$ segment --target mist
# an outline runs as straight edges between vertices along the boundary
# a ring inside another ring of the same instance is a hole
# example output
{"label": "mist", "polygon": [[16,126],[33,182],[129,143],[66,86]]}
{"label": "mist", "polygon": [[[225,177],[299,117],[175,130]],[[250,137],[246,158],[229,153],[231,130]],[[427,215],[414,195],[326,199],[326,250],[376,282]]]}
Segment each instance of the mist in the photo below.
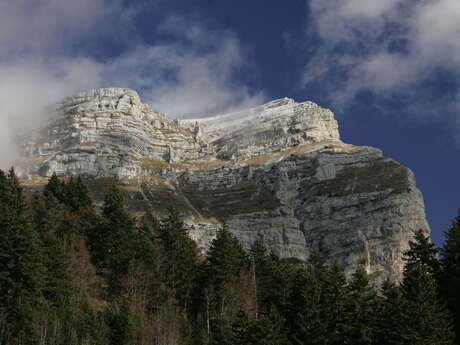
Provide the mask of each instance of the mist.
{"label": "mist", "polygon": [[[50,109],[63,98],[85,90],[103,87],[115,87],[132,88],[139,92],[144,103],[149,103],[152,107],[173,117],[204,116],[262,103],[266,98],[261,90],[251,91],[233,77],[242,70],[255,68],[250,62],[249,53],[233,32],[208,27],[204,18],[187,19],[176,16],[168,16],[151,29],[157,33],[168,37],[168,41],[159,43],[145,42],[135,28],[136,15],[141,9],[134,5],[127,7],[118,1],[98,0],[67,1],[45,0],[31,4],[28,0],[0,3],[0,168],[5,169],[11,166],[20,153],[17,135],[43,126],[51,114]],[[114,56],[100,57],[97,41],[114,42],[122,49]],[[116,26],[125,28],[123,33],[113,31]]]}

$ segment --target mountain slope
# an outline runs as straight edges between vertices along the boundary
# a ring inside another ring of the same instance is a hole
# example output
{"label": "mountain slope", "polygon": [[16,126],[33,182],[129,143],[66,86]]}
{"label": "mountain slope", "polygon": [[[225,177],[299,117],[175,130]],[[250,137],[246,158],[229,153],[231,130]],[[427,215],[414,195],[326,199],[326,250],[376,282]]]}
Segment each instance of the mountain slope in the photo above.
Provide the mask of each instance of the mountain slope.
{"label": "mountain slope", "polygon": [[249,110],[202,119],[188,120],[174,120],[142,103],[136,92],[128,89],[99,89],[64,99],[50,123],[29,138],[23,149],[20,173],[30,182],[55,173],[65,176],[80,175],[86,177],[96,200],[100,200],[107,186],[115,182],[124,190],[132,210],[140,213],[149,206],[160,214],[171,204],[175,205],[188,221],[191,235],[203,249],[207,247],[224,219],[246,247],[259,237],[282,256],[306,259],[314,250],[331,262],[338,262],[350,273],[361,264],[379,280],[387,278],[400,279],[402,272],[401,254],[407,247],[413,231],[419,229],[429,230],[425,217],[423,200],[410,170],[383,156],[380,150],[368,147],[358,147],[341,142],[337,124],[332,112],[310,102],[298,103],[286,97]]}

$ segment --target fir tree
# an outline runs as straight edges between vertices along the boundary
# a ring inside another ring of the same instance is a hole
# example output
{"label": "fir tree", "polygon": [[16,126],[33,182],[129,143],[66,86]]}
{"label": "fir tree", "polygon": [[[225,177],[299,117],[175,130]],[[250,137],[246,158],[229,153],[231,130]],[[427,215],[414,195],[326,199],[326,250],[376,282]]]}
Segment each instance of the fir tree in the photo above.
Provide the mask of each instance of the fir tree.
{"label": "fir tree", "polygon": [[458,216],[454,219],[451,227],[445,234],[446,240],[442,249],[441,250],[441,263],[442,271],[440,277],[440,293],[447,303],[447,305],[453,316],[456,334],[457,336],[457,343],[460,342],[460,274],[460,210]]}
{"label": "fir tree", "polygon": [[71,293],[71,283],[70,260],[66,252],[63,239],[55,232],[59,230],[63,215],[63,209],[57,204],[53,202],[49,203],[49,198],[56,200],[53,196],[43,194],[43,196],[37,195],[34,196],[32,204],[33,223],[35,230],[39,235],[42,243],[43,266],[44,270],[44,279],[43,296],[53,304],[64,303]]}
{"label": "fir tree", "polygon": [[215,308],[222,319],[224,315],[225,308],[232,296],[232,291],[230,287],[239,280],[243,268],[245,267],[246,259],[245,253],[238,240],[229,230],[225,223],[217,234],[216,238],[212,241],[207,256],[204,269],[207,278],[208,294],[207,298],[209,303],[213,299],[215,303]]}
{"label": "fir tree", "polygon": [[0,170],[0,299],[0,314],[5,314],[6,330],[8,337],[7,343],[12,344],[26,340],[31,344],[35,343],[34,311],[41,302],[43,281],[42,248],[37,232],[32,227],[30,214],[21,187],[13,169],[6,175]]}
{"label": "fir tree", "polygon": [[43,241],[43,265],[45,269],[44,277],[45,283],[43,289],[43,294],[45,298],[55,305],[58,305],[62,303],[66,303],[72,292],[71,276],[70,267],[71,267],[69,258],[64,249],[62,242],[57,237],[50,237]]}
{"label": "fir tree", "polygon": [[278,278],[275,272],[275,267],[278,263],[279,259],[272,256],[263,243],[261,238],[258,238],[251,246],[249,253],[252,275],[256,301],[256,318],[258,313],[269,313],[272,305],[277,303],[273,299],[273,293],[278,287],[277,279]]}
{"label": "fir tree", "polygon": [[403,257],[406,262],[403,281],[401,287],[404,300],[403,311],[401,315],[400,332],[401,335],[400,344],[409,345],[447,345],[454,344],[454,334],[452,328],[452,320],[451,316],[447,311],[438,296],[435,278],[438,265],[436,257],[436,250],[434,246],[422,231],[417,231],[415,235],[414,240],[409,242],[410,247]]}
{"label": "fir tree", "polygon": [[377,328],[375,319],[377,303],[377,296],[375,291],[370,282],[366,272],[360,265],[353,275],[348,287],[348,294],[345,307],[343,329],[343,340],[345,344],[362,345],[367,345],[374,344],[374,340]]}
{"label": "fir tree", "polygon": [[249,320],[247,314],[241,311],[232,325],[232,345],[289,345],[290,343],[288,339],[285,321],[281,314],[277,312],[276,307],[271,307],[271,312],[256,320]]}
{"label": "fir tree", "polygon": [[122,280],[129,270],[130,262],[134,256],[134,221],[124,208],[123,194],[115,187],[112,188],[105,198],[102,215],[103,217],[102,222],[91,231],[89,238],[89,244],[92,254],[92,259],[98,268],[100,273],[108,280],[108,294],[113,297],[119,294],[122,289]]}
{"label": "fir tree", "polygon": [[174,293],[176,299],[183,308],[187,310],[197,274],[198,264],[197,248],[195,243],[188,235],[184,224],[175,209],[170,208],[168,216],[161,221],[158,232],[164,255],[164,260],[162,266],[162,276],[165,282]]}
{"label": "fir tree", "polygon": [[405,306],[405,299],[399,286],[396,286],[392,281],[386,280],[382,286],[377,311],[377,319],[379,327],[377,329],[375,343],[379,345],[398,345],[402,344],[401,329],[401,325],[409,321],[404,319],[407,315],[404,310]]}
{"label": "fir tree", "polygon": [[53,173],[46,186],[45,185],[44,193],[45,197],[49,197],[51,196],[60,201],[61,202],[63,202],[64,198],[64,184],[60,181],[55,172],[53,172]]}
{"label": "fir tree", "polygon": [[131,345],[134,338],[134,327],[132,319],[132,313],[129,306],[125,303],[122,303],[121,306],[116,304],[112,305],[107,309],[105,317],[107,325],[109,329],[109,345]]}
{"label": "fir tree", "polygon": [[91,206],[92,202],[87,188],[83,181],[80,177],[76,178],[71,177],[68,183],[63,184],[63,198],[62,202],[72,209],[77,210]]}
{"label": "fir tree", "polygon": [[300,289],[300,297],[296,291],[291,297],[293,303],[296,307],[296,314],[292,317],[290,322],[295,326],[292,332],[293,344],[342,344],[344,335],[344,318],[346,314],[345,304],[348,291],[346,279],[342,271],[336,266],[326,266],[322,258],[313,253],[309,261],[309,265],[303,270],[304,282],[297,283],[295,290]]}
{"label": "fir tree", "polygon": [[298,273],[295,274],[293,289],[290,298],[291,301],[289,310],[288,323],[293,326],[291,333],[294,344],[343,344],[344,330],[344,316],[346,316],[345,302],[348,292],[346,279],[343,273],[336,265],[330,266],[326,265],[321,257],[316,254],[312,254],[310,258],[307,266],[298,268]]}
{"label": "fir tree", "polygon": [[414,233],[414,240],[409,243],[411,248],[403,254],[403,258],[405,262],[405,271],[410,272],[414,268],[421,269],[429,275],[435,279],[439,273],[440,267],[440,263],[437,257],[438,251],[427,235],[426,237],[422,230],[419,230]]}
{"label": "fir tree", "polygon": [[216,238],[212,242],[209,250],[207,254],[206,271],[211,281],[209,283],[217,289],[221,288],[226,283],[230,283],[236,281],[239,277],[241,271],[245,263],[245,253],[236,237],[229,231],[228,226],[224,224],[217,234]]}
{"label": "fir tree", "polygon": [[337,265],[333,265],[327,269],[323,276],[322,283],[322,301],[325,318],[327,321],[328,328],[325,334],[324,338],[328,340],[323,344],[338,345],[342,343],[342,336],[341,331],[343,328],[343,324],[345,321],[345,311],[347,296],[347,283],[346,278],[342,270]]}

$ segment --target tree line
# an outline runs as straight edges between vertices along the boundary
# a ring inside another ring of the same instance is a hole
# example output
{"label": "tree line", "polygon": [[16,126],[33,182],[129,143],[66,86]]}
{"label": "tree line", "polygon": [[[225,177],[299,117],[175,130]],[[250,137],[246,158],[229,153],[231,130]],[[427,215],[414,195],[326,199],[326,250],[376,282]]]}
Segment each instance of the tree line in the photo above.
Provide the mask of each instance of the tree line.
{"label": "tree line", "polygon": [[362,266],[347,280],[340,266],[326,264],[320,256],[312,254],[308,262],[290,259],[281,259],[258,240],[246,251],[224,223],[205,255],[200,253],[177,212],[171,209],[166,217],[158,219],[149,211],[139,220],[127,213],[121,191],[114,187],[107,193],[101,210],[96,209],[81,178],[61,180],[54,174],[43,190],[31,196],[26,196],[13,169],[6,173],[0,170],[0,345],[7,345],[175,345],[372,345],[437,345],[460,344],[460,213],[447,232],[444,246],[438,250],[422,231],[416,232],[408,250],[403,257],[405,264],[403,280],[398,284],[388,281],[377,287]]}

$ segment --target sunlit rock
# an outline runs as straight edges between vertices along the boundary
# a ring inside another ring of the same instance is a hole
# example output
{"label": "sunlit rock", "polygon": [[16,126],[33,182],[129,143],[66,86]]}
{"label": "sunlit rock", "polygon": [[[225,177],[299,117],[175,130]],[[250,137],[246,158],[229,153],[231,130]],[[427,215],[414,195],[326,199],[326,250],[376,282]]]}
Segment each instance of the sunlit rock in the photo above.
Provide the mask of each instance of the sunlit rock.
{"label": "sunlit rock", "polygon": [[26,178],[49,176],[54,172],[63,176],[82,176],[86,178],[95,199],[100,202],[109,185],[116,183],[124,191],[131,211],[141,214],[147,207],[162,215],[168,206],[174,205],[184,216],[191,235],[205,251],[224,220],[247,248],[259,237],[283,257],[293,257],[306,260],[312,252],[319,252],[328,262],[342,265],[349,275],[360,264],[379,281],[388,277],[400,280],[403,267],[401,255],[406,250],[413,231],[419,229],[429,230],[425,217],[423,200],[410,170],[383,156],[380,150],[368,147],[358,147],[341,142],[337,124],[332,112],[310,102],[298,103],[291,99],[283,98],[252,109],[202,119],[174,120],[142,103],[137,93],[129,89],[99,89],[65,99],[58,107],[52,121],[26,139],[18,171]]}

